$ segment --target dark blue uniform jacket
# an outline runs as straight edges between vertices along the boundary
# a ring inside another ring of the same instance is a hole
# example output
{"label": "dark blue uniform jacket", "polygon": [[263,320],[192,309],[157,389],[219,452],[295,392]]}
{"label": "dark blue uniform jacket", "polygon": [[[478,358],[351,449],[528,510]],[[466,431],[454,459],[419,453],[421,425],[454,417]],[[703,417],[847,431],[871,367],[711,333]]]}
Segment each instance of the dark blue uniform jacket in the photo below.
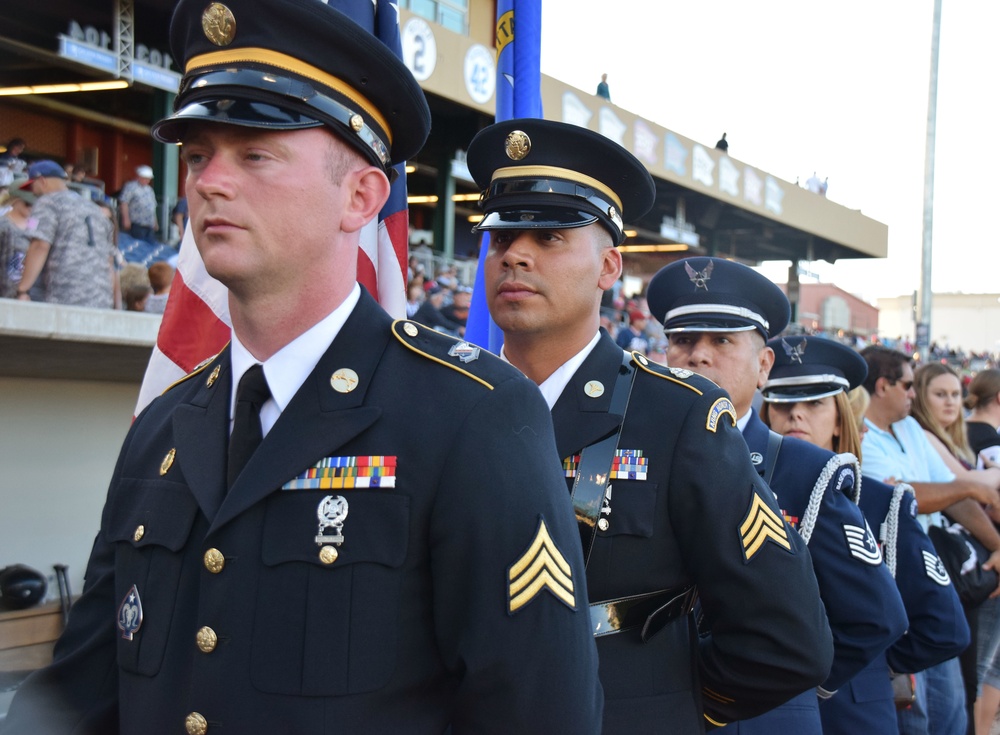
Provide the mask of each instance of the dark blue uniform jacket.
{"label": "dark blue uniform jacket", "polygon": [[[782,521],[774,497],[751,466],[726,393],[707,379],[684,370],[668,370],[633,354],[632,367],[637,371],[618,446],[619,454],[631,453],[635,474],[612,476],[607,529],[598,531],[586,574],[592,602],[697,585],[708,635],[698,643],[691,615],[675,620],[644,644],[637,629],[598,637],[601,680],[605,690],[604,733],[701,733],[706,726],[760,713],[825,680],[831,659],[831,640],[808,553],[800,538]],[[566,386],[552,411],[559,455],[568,460],[622,425],[622,416],[610,413],[611,397],[624,353],[605,332]],[[593,390],[596,380],[604,392]]]}
{"label": "dark blue uniform jacket", "polygon": [[[14,701],[5,733],[182,733],[190,713],[201,714],[211,733],[443,733],[592,733],[599,732],[602,704],[578,533],[555,451],[549,412],[536,387],[514,369],[484,352],[469,363],[448,354],[455,341],[407,321],[394,323],[365,293],[344,326],[226,495],[227,432],[231,381],[228,349],[199,372],[154,401],[135,421],[121,451],[81,597],[56,648],[56,663],[26,681]],[[395,482],[367,489],[294,489],[289,483],[327,457],[393,458]],[[337,558],[320,555],[318,512],[331,494],[348,504]],[[134,588],[142,607],[142,624],[128,640],[119,626]],[[330,377],[343,369],[354,370],[359,382],[349,393],[333,390]],[[204,627],[218,635],[212,647]]]}

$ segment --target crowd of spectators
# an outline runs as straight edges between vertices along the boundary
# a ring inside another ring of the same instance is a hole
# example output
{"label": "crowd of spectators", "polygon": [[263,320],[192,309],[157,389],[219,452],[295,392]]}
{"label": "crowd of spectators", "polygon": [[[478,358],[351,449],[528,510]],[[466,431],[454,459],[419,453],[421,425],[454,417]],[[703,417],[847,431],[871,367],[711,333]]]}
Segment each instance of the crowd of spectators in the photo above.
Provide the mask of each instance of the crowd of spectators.
{"label": "crowd of spectators", "polygon": [[[135,180],[128,182],[116,198],[105,195],[105,183],[95,178],[85,165],[61,164],[48,159],[28,160],[23,156],[28,144],[21,138],[13,138],[0,156],[0,298],[82,306],[162,313],[173,274],[176,249],[159,241],[156,197],[150,185],[154,172],[147,164],[137,167]],[[177,207],[180,223],[186,220],[186,208]]]}

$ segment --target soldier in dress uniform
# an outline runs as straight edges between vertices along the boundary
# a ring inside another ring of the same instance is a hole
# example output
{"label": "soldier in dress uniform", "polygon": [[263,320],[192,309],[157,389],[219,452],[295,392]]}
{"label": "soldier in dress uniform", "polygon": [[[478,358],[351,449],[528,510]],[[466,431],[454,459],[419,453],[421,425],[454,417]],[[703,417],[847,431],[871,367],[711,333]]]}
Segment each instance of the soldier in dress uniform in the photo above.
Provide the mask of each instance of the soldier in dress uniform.
{"label": "soldier in dress uniform", "polygon": [[[491,237],[485,265],[486,301],[505,338],[503,356],[538,384],[552,411],[556,442],[588,557],[587,578],[605,696],[604,733],[693,733],[767,710],[826,679],[832,644],[807,550],[781,517],[772,493],[755,473],[735,424],[735,412],[726,392],[687,370],[667,370],[638,353],[625,353],[599,325],[601,297],[622,275],[623,216],[640,217],[652,205],[655,185],[640,161],[606,137],[575,125],[525,118],[496,124],[481,131],[468,147],[468,167],[482,191],[484,217],[479,226]],[[691,607],[699,595],[708,635],[698,641]]]}
{"label": "soldier in dress uniform", "polygon": [[741,264],[714,257],[698,257],[679,260],[661,269],[648,284],[647,298],[651,314],[662,323],[669,340],[667,359],[669,366],[700,372],[730,392],[739,426],[757,469],[775,492],[784,516],[808,545],[833,634],[835,659],[828,677],[815,692],[809,691],[764,716],[729,725],[727,731],[744,735],[786,733],[805,735],[822,733],[817,697],[829,697],[904,633],[907,623],[902,601],[878,550],[877,541],[850,496],[858,482],[856,462],[797,439],[772,434],[750,407],[757,388],[763,386],[774,360],[774,352],[764,341],[786,328],[791,308],[781,290],[764,276]]}
{"label": "soldier in dress uniform", "polygon": [[[819,707],[825,735],[856,735],[863,732],[894,733],[897,729],[896,708],[889,670],[905,676],[959,655],[969,645],[970,633],[959,598],[929,537],[916,519],[917,502],[909,485],[901,483],[892,487],[867,476],[855,488],[855,498],[871,529],[877,529],[880,549],[906,608],[909,625],[904,635]],[[860,457],[861,441],[846,392],[862,384],[867,374],[867,363],[854,349],[833,340],[811,336],[787,336],[768,341],[776,360],[763,389],[761,419],[782,436],[794,436],[832,451]]]}
{"label": "soldier in dress uniform", "polygon": [[[180,0],[171,27],[172,49],[186,69],[174,115],[154,127],[158,139],[183,144],[192,229],[208,272],[229,286],[232,344],[149,406],[132,424],[115,471],[82,593],[49,667],[27,680],[14,699],[4,732],[9,733],[439,733],[596,733],[600,729],[602,701],[578,535],[555,451],[550,415],[535,386],[497,358],[409,321],[392,321],[355,282],[359,233],[377,214],[388,196],[391,167],[417,152],[429,132],[430,110],[410,71],[369,32],[391,5],[365,0],[333,5],[313,0]],[[424,397],[430,393],[449,397],[429,415]]]}

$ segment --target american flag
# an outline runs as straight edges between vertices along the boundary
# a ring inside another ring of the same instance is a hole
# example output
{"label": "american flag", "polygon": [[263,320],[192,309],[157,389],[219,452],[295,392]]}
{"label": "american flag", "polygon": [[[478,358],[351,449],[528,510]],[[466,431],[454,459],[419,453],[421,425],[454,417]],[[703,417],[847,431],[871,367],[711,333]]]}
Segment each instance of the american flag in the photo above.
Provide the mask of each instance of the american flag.
{"label": "american flag", "polygon": [[[183,236],[177,263],[177,270],[152,354],[144,377],[135,411],[135,416],[170,385],[219,352],[229,340],[231,324],[226,287],[208,274],[188,226]],[[404,164],[400,164],[388,199],[377,220],[363,228],[358,256],[358,280],[379,302],[390,315],[400,318],[405,316],[408,245],[408,218]],[[375,35],[401,58],[401,47],[397,12],[387,0],[377,0]]]}

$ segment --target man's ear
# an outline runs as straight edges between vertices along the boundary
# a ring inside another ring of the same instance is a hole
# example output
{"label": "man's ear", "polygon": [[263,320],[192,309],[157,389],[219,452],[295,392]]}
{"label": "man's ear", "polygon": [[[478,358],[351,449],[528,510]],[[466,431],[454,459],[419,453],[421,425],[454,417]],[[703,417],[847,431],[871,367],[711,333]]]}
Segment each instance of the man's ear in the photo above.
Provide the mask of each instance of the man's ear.
{"label": "man's ear", "polygon": [[757,385],[758,389],[762,388],[766,382],[775,360],[775,354],[772,348],[765,346],[761,351],[759,355],[759,369]]}
{"label": "man's ear", "polygon": [[623,269],[623,261],[622,256],[617,247],[610,246],[602,251],[602,267],[598,285],[602,291],[606,291],[611,288],[620,279]]}
{"label": "man's ear", "polygon": [[373,166],[368,166],[346,173],[342,183],[345,194],[345,205],[341,223],[342,230],[346,232],[356,232],[374,219],[387,201],[390,191],[390,185],[385,173]]}

